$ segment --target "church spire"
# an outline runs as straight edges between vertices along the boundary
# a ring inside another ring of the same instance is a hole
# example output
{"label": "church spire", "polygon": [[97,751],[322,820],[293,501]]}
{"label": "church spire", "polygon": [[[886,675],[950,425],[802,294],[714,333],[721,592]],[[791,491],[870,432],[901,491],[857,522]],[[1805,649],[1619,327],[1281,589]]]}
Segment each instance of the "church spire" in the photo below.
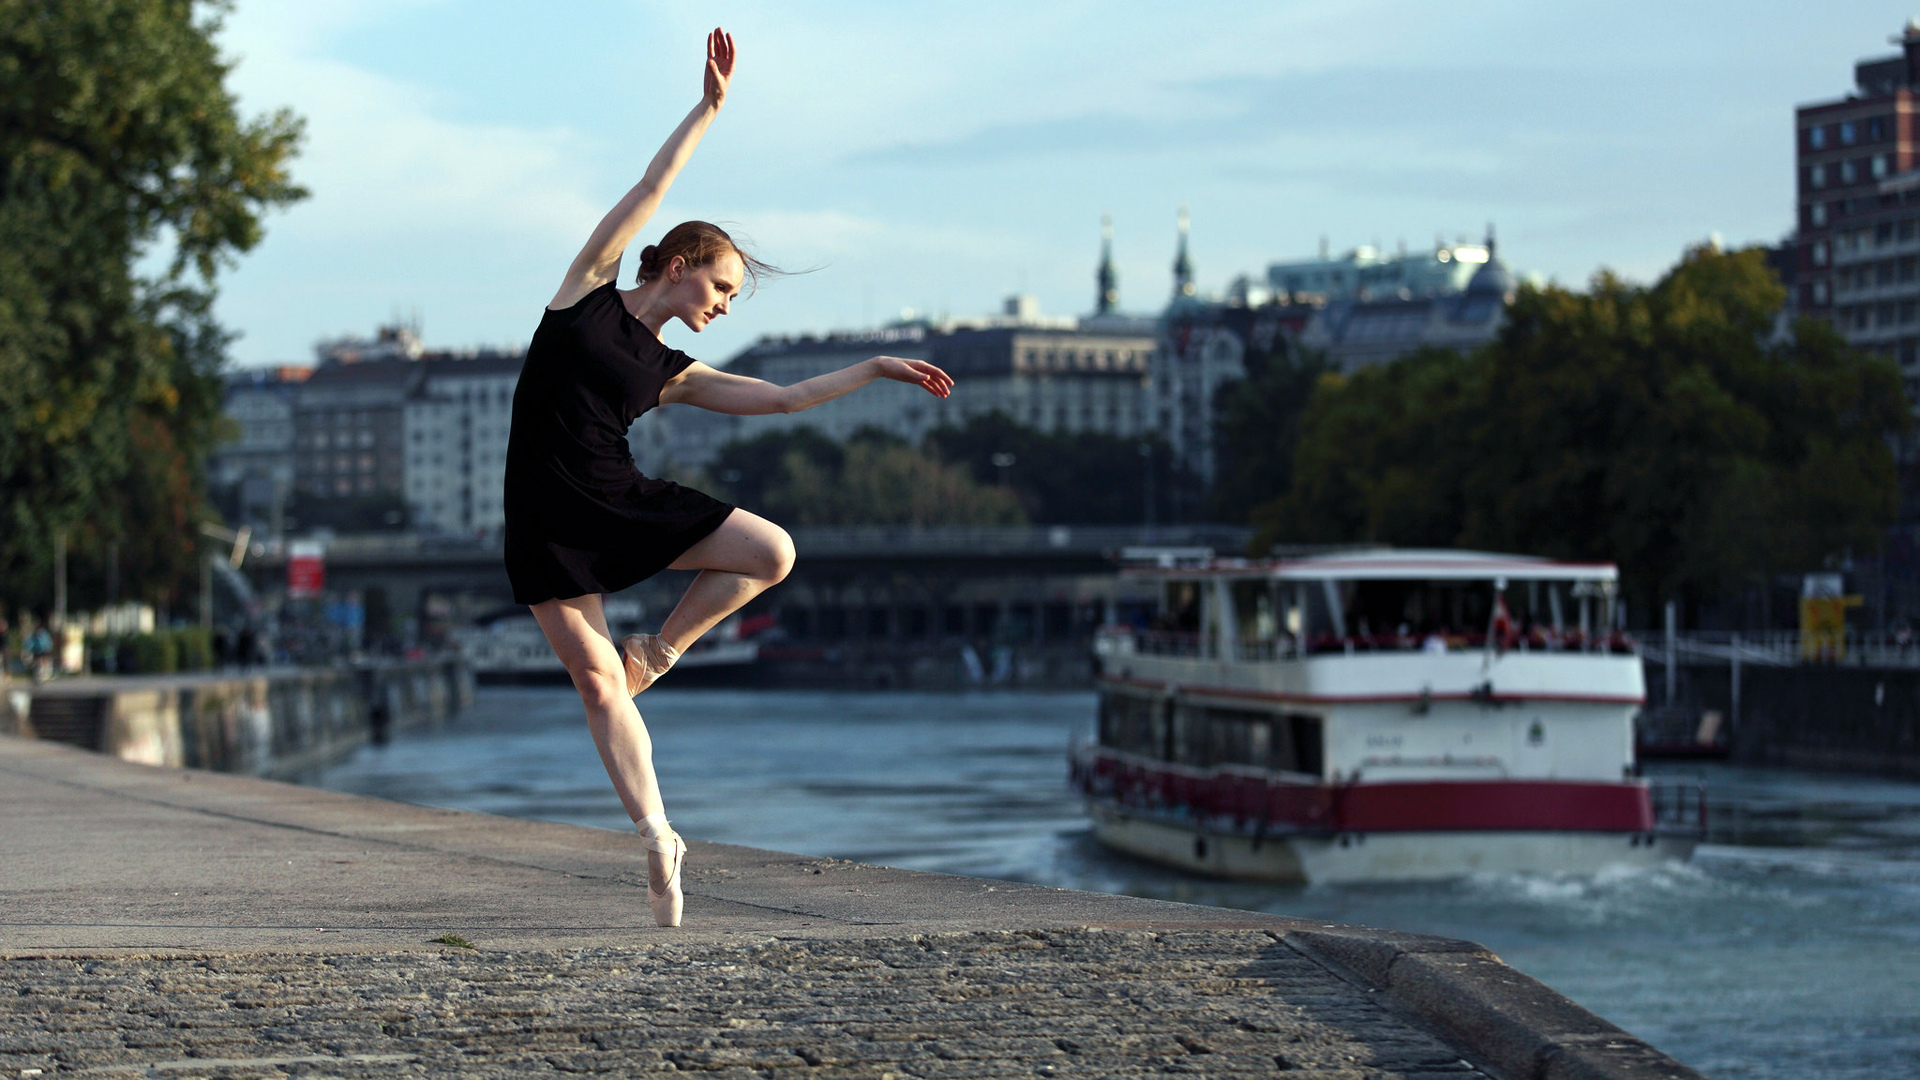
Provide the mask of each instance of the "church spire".
{"label": "church spire", "polygon": [[1112,261],[1112,219],[1110,214],[1103,214],[1101,229],[1102,240],[1101,259],[1097,273],[1096,315],[1112,314],[1118,307],[1117,273]]}
{"label": "church spire", "polygon": [[1188,249],[1189,219],[1187,208],[1183,205],[1178,212],[1178,228],[1179,236],[1177,254],[1173,265],[1174,287],[1175,298],[1190,297],[1195,294],[1195,287],[1193,283],[1193,269]]}

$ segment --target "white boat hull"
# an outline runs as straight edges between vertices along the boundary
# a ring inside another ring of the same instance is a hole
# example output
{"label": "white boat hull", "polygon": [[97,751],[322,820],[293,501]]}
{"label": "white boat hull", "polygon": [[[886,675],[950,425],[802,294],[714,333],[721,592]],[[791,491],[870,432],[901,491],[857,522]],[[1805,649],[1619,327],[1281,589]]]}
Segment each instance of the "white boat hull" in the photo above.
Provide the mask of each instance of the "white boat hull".
{"label": "white boat hull", "polygon": [[1589,874],[1613,867],[1647,867],[1690,857],[1696,838],[1659,833],[1554,831],[1386,832],[1266,837],[1217,832],[1126,812],[1098,800],[1089,800],[1089,811],[1096,839],[1117,851],[1197,874],[1229,879],[1295,883],[1339,884],[1450,879],[1480,872],[1528,874]]}

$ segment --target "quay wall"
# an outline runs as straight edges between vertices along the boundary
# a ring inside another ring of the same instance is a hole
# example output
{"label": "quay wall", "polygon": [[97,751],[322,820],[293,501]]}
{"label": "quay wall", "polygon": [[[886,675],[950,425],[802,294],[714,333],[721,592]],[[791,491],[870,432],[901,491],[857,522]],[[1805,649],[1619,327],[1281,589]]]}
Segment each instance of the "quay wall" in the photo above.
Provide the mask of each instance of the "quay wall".
{"label": "quay wall", "polygon": [[1749,763],[1913,776],[1920,776],[1920,670],[1807,666],[1742,669],[1742,704],[1732,740],[1733,760]]}
{"label": "quay wall", "polygon": [[71,744],[136,763],[273,777],[292,777],[333,762],[369,739],[382,740],[393,731],[441,722],[472,703],[473,678],[462,660],[438,660],[366,663],[332,668],[279,668],[256,671],[162,676],[92,677],[36,684],[9,683],[0,694],[0,733],[19,734]]}
{"label": "quay wall", "polygon": [[1674,702],[1664,702],[1665,666],[1659,659],[1649,656],[1646,667],[1650,720],[1666,722],[1668,739],[1683,741],[1705,710],[1717,711],[1727,720],[1729,757],[1739,763],[1920,777],[1920,669],[1808,664],[1791,666],[1741,665],[1736,698],[1732,667],[1725,663],[1679,663]]}

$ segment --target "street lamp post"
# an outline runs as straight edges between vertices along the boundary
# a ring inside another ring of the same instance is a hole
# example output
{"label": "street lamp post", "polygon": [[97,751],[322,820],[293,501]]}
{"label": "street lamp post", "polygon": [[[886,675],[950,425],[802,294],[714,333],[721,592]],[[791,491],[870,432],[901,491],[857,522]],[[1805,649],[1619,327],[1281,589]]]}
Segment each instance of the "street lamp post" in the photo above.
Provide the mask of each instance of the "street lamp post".
{"label": "street lamp post", "polygon": [[1153,484],[1153,447],[1151,443],[1143,441],[1137,445],[1143,464],[1143,515],[1144,539],[1151,540],[1155,522],[1155,516]]}
{"label": "street lamp post", "polygon": [[999,483],[1002,488],[1006,487],[1008,483],[1008,471],[1017,461],[1016,455],[1010,452],[995,452],[991,457],[991,463],[999,470]]}

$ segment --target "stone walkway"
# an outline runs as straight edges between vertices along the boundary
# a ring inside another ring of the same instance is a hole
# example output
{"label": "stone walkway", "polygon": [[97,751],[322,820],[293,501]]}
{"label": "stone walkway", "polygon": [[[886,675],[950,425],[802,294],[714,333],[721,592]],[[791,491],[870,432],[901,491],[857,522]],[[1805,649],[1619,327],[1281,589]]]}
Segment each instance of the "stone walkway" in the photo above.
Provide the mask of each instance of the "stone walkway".
{"label": "stone walkway", "polygon": [[1323,1077],[1691,1077],[1696,1075],[1468,943],[1129,898],[905,871],[712,844],[693,847],[685,929],[660,930],[646,916],[643,851],[628,834],[408,806],[237,777],[140,767],[46,743],[0,742],[0,1077],[505,1076],[696,1071],[723,1076],[1124,1076],[1165,1073]]}
{"label": "stone walkway", "polygon": [[776,943],[749,947],[671,945],[555,951],[402,953],[14,961],[8,973],[19,992],[0,1007],[0,1069],[42,1068],[49,1075],[390,1075],[407,1067],[450,1076],[696,1071],[725,1076],[806,1075],[817,1069],[921,1077],[1017,1075],[1268,1075],[1280,1070],[1311,1077],[1485,1077],[1451,1048],[1268,934],[1248,931],[1144,932],[1073,930]]}

